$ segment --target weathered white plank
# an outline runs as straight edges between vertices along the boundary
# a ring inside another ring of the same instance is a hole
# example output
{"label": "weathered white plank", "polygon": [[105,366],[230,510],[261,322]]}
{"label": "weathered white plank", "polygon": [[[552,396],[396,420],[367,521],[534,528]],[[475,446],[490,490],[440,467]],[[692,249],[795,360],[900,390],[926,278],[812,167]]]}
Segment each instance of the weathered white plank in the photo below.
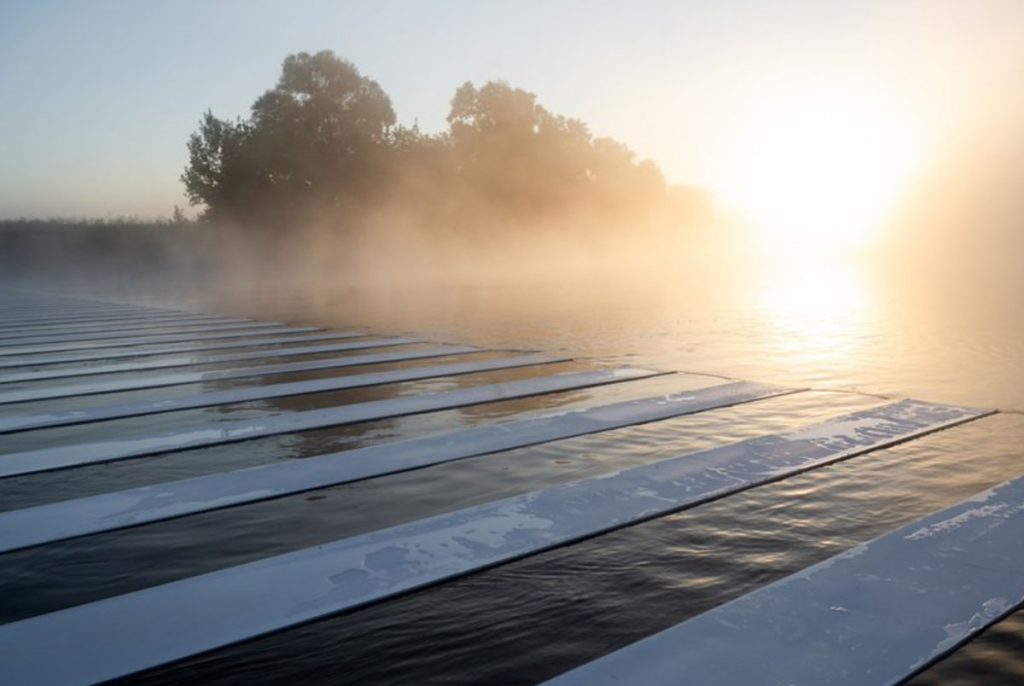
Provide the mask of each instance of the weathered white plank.
{"label": "weathered white plank", "polygon": [[465,346],[442,346],[398,352],[355,355],[290,363],[262,365],[223,370],[181,372],[138,378],[122,378],[58,384],[4,391],[0,390],[0,405],[13,403],[165,387],[176,385],[251,377],[259,377],[299,372],[407,361],[482,352],[480,348]]}
{"label": "weathered white plank", "polygon": [[51,470],[239,441],[254,438],[407,415],[613,383],[659,375],[663,372],[629,368],[559,374],[504,383],[476,386],[441,392],[406,396],[328,408],[272,415],[261,419],[206,424],[153,434],[131,435],[87,443],[53,447],[0,455],[0,478]]}
{"label": "weathered white plank", "polygon": [[97,341],[174,334],[187,334],[260,328],[283,327],[282,322],[234,320],[225,322],[205,322],[177,323],[173,325],[143,326],[120,328],[103,327],[92,330],[67,330],[47,331],[35,330],[31,333],[20,333],[13,335],[0,335],[0,348],[18,346],[74,342]]}
{"label": "weathered white plank", "polygon": [[[171,353],[161,359],[84,365],[76,367],[8,372],[0,372],[0,384],[29,382],[106,374],[157,370],[188,366],[199,366],[229,362],[271,358],[280,358],[405,345],[422,342],[417,339],[400,337],[379,339],[361,338],[356,341],[308,346],[278,347],[247,352],[194,356],[175,356]],[[355,334],[343,338],[359,337]]]}
{"label": "weathered white plank", "polygon": [[7,656],[0,668],[9,684],[89,684],[125,675],[302,623],[672,512],[702,502],[981,416],[984,411],[905,401],[783,434],[764,437],[472,507],[0,626],[0,652]]}
{"label": "weathered white plank", "polygon": [[597,686],[619,684],[650,686],[685,683],[703,686],[826,684],[833,686],[888,686],[898,684],[938,660],[1024,603],[1024,479],[1020,477],[695,617],[547,682],[552,686]]}
{"label": "weathered white plank", "polygon": [[141,321],[171,320],[185,316],[198,316],[189,313],[169,311],[163,312],[129,311],[118,311],[96,312],[77,311],[73,313],[60,315],[56,314],[51,315],[41,314],[37,316],[16,316],[10,315],[3,317],[1,323],[5,326],[35,326],[54,323],[88,322]]}
{"label": "weathered white plank", "polygon": [[0,552],[232,506],[523,447],[660,420],[791,393],[796,390],[748,382],[736,382],[701,389],[513,420],[274,464],[170,482],[13,511],[0,513]]}
{"label": "weathered white plank", "polygon": [[306,342],[320,340],[343,339],[358,337],[362,335],[358,333],[328,333],[313,334],[294,334],[208,343],[192,343],[164,344],[147,348],[113,349],[96,352],[74,352],[43,355],[25,355],[11,358],[0,361],[0,369],[29,366],[39,366],[100,360],[142,357],[171,353],[183,353],[257,346],[276,345],[297,342]]}
{"label": "weathered white plank", "polygon": [[179,326],[185,327],[222,324],[243,323],[255,320],[214,316],[201,316],[197,315],[178,318],[173,320],[152,322],[98,323],[89,321],[81,323],[63,324],[53,324],[19,327],[0,327],[0,335],[5,340],[15,337],[39,335],[63,334],[130,331]]}
{"label": "weathered white plank", "polygon": [[40,343],[6,346],[0,345],[0,357],[6,358],[33,355],[76,351],[103,350],[113,348],[129,347],[135,350],[147,345],[170,343],[188,343],[194,341],[229,339],[237,339],[260,336],[306,333],[324,330],[318,327],[284,327],[279,324],[268,324],[256,323],[245,327],[226,331],[200,332],[181,332],[169,334],[130,336],[97,340],[72,341],[53,343]]}
{"label": "weathered white plank", "polygon": [[132,305],[109,303],[61,303],[37,301],[37,302],[25,301],[16,307],[7,309],[4,313],[9,316],[30,318],[35,317],[85,314],[94,315],[109,313],[141,313],[145,314],[169,312],[168,310]]}
{"label": "weathered white plank", "polygon": [[514,356],[430,366],[404,368],[395,370],[243,387],[156,400],[93,406],[77,410],[61,411],[21,415],[0,416],[0,434],[140,416],[258,400],[310,394],[425,379],[569,361],[569,358],[557,358],[541,355],[518,355]]}

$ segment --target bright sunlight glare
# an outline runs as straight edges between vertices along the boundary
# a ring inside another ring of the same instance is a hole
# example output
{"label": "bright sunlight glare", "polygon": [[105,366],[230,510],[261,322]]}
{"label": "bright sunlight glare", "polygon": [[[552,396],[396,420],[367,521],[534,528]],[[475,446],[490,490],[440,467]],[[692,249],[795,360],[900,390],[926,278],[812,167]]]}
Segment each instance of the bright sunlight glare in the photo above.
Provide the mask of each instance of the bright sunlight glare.
{"label": "bright sunlight glare", "polygon": [[810,256],[842,254],[869,244],[922,163],[923,139],[921,128],[909,111],[889,100],[853,92],[804,92],[795,94],[777,95],[735,117],[717,190],[724,205],[754,226],[769,252],[782,251]]}

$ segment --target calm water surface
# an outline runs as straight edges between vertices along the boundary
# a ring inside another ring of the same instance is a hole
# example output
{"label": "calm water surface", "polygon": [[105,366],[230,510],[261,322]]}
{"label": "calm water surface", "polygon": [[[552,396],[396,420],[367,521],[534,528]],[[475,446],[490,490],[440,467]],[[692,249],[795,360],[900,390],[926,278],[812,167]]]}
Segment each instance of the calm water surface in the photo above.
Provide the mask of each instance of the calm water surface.
{"label": "calm water surface", "polygon": [[[718,383],[714,375],[810,387],[811,392],[480,458],[5,555],[0,621],[7,621],[522,492],[788,428],[906,396],[1002,409],[1002,414],[655,520],[356,611],[219,651],[132,679],[148,683],[529,684],[562,672],[1024,472],[1024,322],[1013,294],[902,288],[838,267],[801,274],[781,272],[721,289],[697,273],[651,286],[626,286],[600,278],[577,284],[480,289],[454,286],[411,295],[294,287],[224,288],[147,294],[147,301],[384,334],[415,334],[428,340],[571,354],[577,361],[558,366],[562,372],[615,363],[689,372],[669,377],[191,451],[0,482],[0,507],[8,509],[123,487],[305,456],[500,419],[516,413],[587,405]],[[520,369],[199,410],[22,434],[17,447],[76,441],[109,432],[183,426],[546,374],[551,369]],[[1024,684],[1024,615],[1012,616],[949,658],[913,679],[915,684]],[[103,395],[103,402],[184,395],[202,390],[442,363],[447,359]],[[25,404],[8,412],[70,405],[59,402]]]}

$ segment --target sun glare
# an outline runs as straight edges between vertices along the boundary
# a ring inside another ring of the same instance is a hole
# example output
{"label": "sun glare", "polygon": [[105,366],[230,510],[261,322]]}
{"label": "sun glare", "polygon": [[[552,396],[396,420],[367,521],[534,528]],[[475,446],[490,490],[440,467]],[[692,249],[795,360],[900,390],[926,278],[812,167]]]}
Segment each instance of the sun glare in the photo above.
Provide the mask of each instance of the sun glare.
{"label": "sun glare", "polygon": [[763,106],[751,108],[734,121],[717,190],[725,206],[753,224],[768,249],[807,254],[840,254],[869,244],[920,165],[923,148],[921,130],[908,111],[882,99],[851,93],[777,95]]}

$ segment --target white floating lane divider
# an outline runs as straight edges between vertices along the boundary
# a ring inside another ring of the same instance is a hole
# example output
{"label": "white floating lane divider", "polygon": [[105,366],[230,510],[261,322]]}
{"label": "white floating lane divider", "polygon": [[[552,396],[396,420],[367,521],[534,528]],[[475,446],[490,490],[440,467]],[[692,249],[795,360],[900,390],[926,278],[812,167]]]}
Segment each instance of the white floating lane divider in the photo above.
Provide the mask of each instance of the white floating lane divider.
{"label": "white floating lane divider", "polygon": [[0,553],[43,544],[297,493],[563,439],[636,425],[797,392],[793,389],[748,382],[735,382],[695,390],[519,419],[290,461],[198,477],[0,513]]}
{"label": "white floating lane divider", "polygon": [[[356,341],[308,346],[280,347],[248,352],[196,356],[180,356],[151,360],[82,365],[78,367],[23,371],[19,372],[0,372],[0,383],[19,383],[116,373],[124,373],[213,364],[271,358],[279,358],[405,345],[423,342],[412,338],[397,337],[380,339],[360,338]],[[360,336],[354,334],[341,337],[347,339]]]}
{"label": "white floating lane divider", "polygon": [[500,370],[570,361],[570,358],[556,358],[543,355],[517,355],[514,356],[419,367],[411,367],[394,370],[289,382],[242,387],[157,400],[94,406],[77,410],[21,415],[0,416],[0,434],[141,416],[258,400],[303,395],[480,372]]}
{"label": "white floating lane divider", "polygon": [[171,353],[185,353],[236,348],[284,344],[295,342],[354,338],[364,335],[357,333],[328,333],[313,334],[290,334],[286,336],[274,336],[263,338],[251,338],[209,343],[193,343],[165,344],[147,348],[113,349],[90,353],[81,352],[65,353],[40,357],[32,356],[21,356],[0,361],[0,369],[19,367],[84,362],[102,360],[152,356]]}
{"label": "white floating lane divider", "polygon": [[[19,327],[20,328],[53,324],[101,322],[109,323],[133,321],[142,322],[173,321],[186,317],[193,317],[200,316],[193,313],[175,312],[111,312],[95,313],[75,312],[77,313],[60,316],[17,317],[10,316],[4,317],[0,323],[4,328]],[[214,318],[218,315],[208,315]]]}
{"label": "white floating lane divider", "polygon": [[408,351],[345,356],[301,362],[253,366],[235,369],[170,373],[163,376],[82,382],[70,384],[51,385],[7,391],[0,390],[0,405],[5,404],[116,392],[157,388],[185,384],[251,377],[259,377],[299,372],[408,361],[483,352],[480,348],[468,346],[441,346]]}
{"label": "white floating lane divider", "polygon": [[222,326],[236,324],[252,323],[257,320],[221,317],[190,317],[167,322],[158,322],[100,324],[89,322],[78,324],[59,324],[24,327],[20,329],[0,329],[0,340],[7,341],[14,338],[42,336],[48,336],[116,332],[127,332],[142,330],[173,330],[204,326]]}
{"label": "white floating lane divider", "polygon": [[1019,477],[725,604],[546,682],[551,686],[599,686],[617,684],[656,686],[680,683],[680,675],[688,675],[685,683],[703,686],[822,684],[833,686],[890,686],[901,682],[945,656],[1024,603],[1024,477]]}
{"label": "white floating lane divider", "polygon": [[9,346],[0,346],[0,357],[20,356],[78,351],[101,350],[124,347],[134,349],[138,346],[169,343],[189,343],[193,341],[228,339],[237,339],[260,336],[316,332],[324,330],[317,327],[285,327],[279,324],[261,324],[257,323],[238,330],[207,332],[182,332],[171,334],[132,336],[102,340]]}
{"label": "white floating lane divider", "polygon": [[57,305],[41,303],[27,304],[22,307],[5,311],[5,315],[14,318],[25,318],[30,319],[48,317],[77,316],[99,316],[113,314],[140,314],[145,315],[175,313],[177,311],[135,306],[128,306],[105,303],[78,303],[63,305]]}
{"label": "white floating lane divider", "polygon": [[[0,626],[0,669],[7,685],[89,684],[120,677],[353,608],[653,518],[790,475],[983,416],[986,411],[904,401],[782,434],[767,436],[464,509],[133,592]],[[805,642],[788,643],[787,650],[806,654]],[[1013,550],[1019,551],[1019,531]],[[1014,578],[1020,580],[1019,563]]]}
{"label": "white floating lane divider", "polygon": [[0,317],[0,332],[6,333],[46,327],[54,327],[105,324],[109,325],[146,323],[154,326],[161,323],[169,324],[186,318],[191,319],[200,315],[170,314],[153,315],[141,314],[130,314],[90,315],[82,314],[74,316],[27,318]]}
{"label": "white floating lane divider", "polygon": [[502,383],[467,387],[449,391],[405,396],[314,410],[277,414],[259,419],[206,424],[153,434],[132,435],[87,443],[52,447],[0,455],[0,478],[182,450],[308,430],[395,417],[590,387],[661,375],[666,373],[634,368],[618,368],[606,370],[557,374]]}
{"label": "white floating lane divider", "polygon": [[105,328],[93,331],[67,331],[35,333],[30,335],[20,334],[16,336],[0,336],[0,348],[31,345],[46,345],[64,343],[110,340],[174,334],[183,335],[201,333],[287,326],[281,322],[265,321],[233,321],[221,323],[202,322],[189,324],[136,327],[128,329],[113,329]]}

